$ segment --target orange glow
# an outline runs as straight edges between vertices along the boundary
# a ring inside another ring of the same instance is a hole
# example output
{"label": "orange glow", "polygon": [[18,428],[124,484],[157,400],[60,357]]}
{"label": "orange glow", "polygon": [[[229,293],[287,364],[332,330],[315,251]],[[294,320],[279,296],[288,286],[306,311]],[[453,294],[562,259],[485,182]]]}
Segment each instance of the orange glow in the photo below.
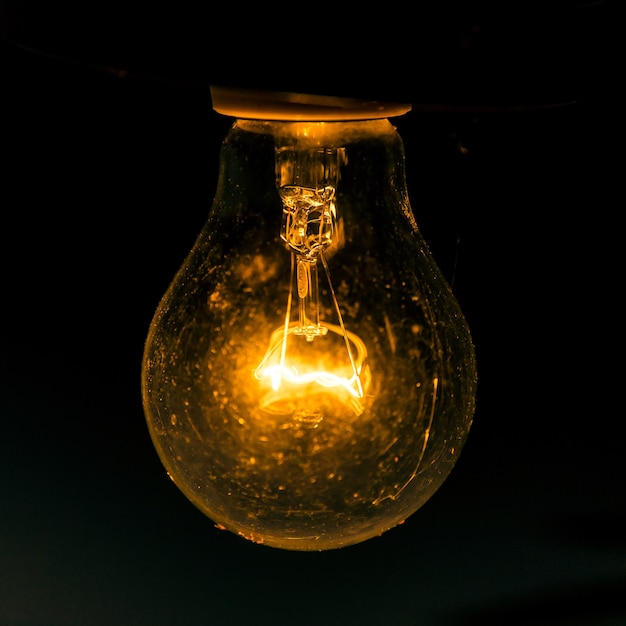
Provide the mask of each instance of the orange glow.
{"label": "orange glow", "polygon": [[335,390],[339,393],[346,392],[352,398],[358,400],[363,398],[371,381],[365,344],[357,335],[339,326],[324,323],[316,337],[308,336],[301,327],[293,324],[289,327],[279,328],[272,334],[269,347],[262,361],[253,374],[261,382],[268,381],[274,391],[292,389],[295,396],[299,395],[305,387],[314,392],[315,386],[328,390]]}

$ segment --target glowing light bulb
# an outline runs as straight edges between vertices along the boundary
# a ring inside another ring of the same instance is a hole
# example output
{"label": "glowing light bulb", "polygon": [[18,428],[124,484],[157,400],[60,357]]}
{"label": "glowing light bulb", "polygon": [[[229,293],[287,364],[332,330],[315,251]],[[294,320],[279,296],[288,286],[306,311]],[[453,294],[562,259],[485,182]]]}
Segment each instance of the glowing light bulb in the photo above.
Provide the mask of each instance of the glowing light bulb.
{"label": "glowing light bulb", "polygon": [[397,525],[422,506],[447,478],[466,439],[473,416],[476,385],[475,356],[470,334],[457,302],[419,233],[407,196],[402,141],[387,116],[407,111],[400,105],[309,100],[280,100],[281,106],[259,107],[259,97],[231,100],[232,92],[213,89],[215,109],[237,117],[222,146],[218,186],[207,222],[158,307],[146,342],[142,379],[144,407],[152,439],[168,474],[184,494],[219,526],[259,543],[294,550],[324,550],[365,541]]}

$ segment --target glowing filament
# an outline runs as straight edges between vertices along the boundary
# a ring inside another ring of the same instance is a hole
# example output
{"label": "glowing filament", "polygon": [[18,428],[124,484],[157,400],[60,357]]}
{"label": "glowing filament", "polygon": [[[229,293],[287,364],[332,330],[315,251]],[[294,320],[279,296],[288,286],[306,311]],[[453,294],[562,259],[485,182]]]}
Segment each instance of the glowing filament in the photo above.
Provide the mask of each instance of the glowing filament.
{"label": "glowing filament", "polygon": [[[258,381],[270,381],[274,394],[265,399],[264,406],[299,406],[309,397],[313,406],[320,390],[331,391],[340,399],[342,395],[358,415],[363,411],[361,400],[369,383],[366,346],[359,337],[345,328],[324,254],[332,246],[336,225],[335,193],[339,175],[339,165],[344,156],[343,149],[317,147],[299,150],[289,146],[276,149],[277,188],[283,203],[283,216],[280,235],[291,251],[291,278],[284,325],[273,332],[268,350],[254,374]],[[320,265],[323,268],[337,323],[321,323],[320,318],[318,275]],[[294,301],[297,308],[297,322],[291,320]]]}
{"label": "glowing filament", "polygon": [[323,328],[344,340],[345,352],[349,362],[342,364],[340,358],[328,352],[321,356],[327,363],[325,367],[318,367],[312,362],[307,363],[300,355],[293,355],[287,348],[288,337],[298,337],[303,335],[297,325],[292,325],[287,329],[277,329],[272,335],[269,349],[254,375],[259,381],[270,380],[273,391],[278,391],[283,383],[302,386],[314,383],[326,388],[342,388],[355,398],[362,398],[364,394],[362,375],[367,371],[366,364],[367,351],[363,341],[353,333],[334,325],[329,324]]}

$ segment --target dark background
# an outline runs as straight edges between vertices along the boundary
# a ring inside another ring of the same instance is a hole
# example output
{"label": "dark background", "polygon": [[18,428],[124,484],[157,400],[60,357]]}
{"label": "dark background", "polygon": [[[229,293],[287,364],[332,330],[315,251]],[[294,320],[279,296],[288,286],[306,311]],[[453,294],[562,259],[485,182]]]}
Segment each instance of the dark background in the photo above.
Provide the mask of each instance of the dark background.
{"label": "dark background", "polygon": [[[575,98],[543,98],[541,89],[519,107],[514,100],[459,107],[420,107],[395,122],[405,142],[409,190],[415,215],[438,263],[451,282],[473,332],[479,366],[479,389],[474,426],[456,468],[432,499],[401,526],[360,545],[322,553],[293,553],[255,545],[214,527],[169,481],[151,444],[140,404],[140,372],[143,344],[154,309],[205,220],[216,186],[218,147],[232,121],[213,112],[205,86],[133,77],[48,58],[0,41],[2,120],[0,186],[2,252],[0,385],[0,626],[268,626],[623,626],[626,622],[626,508],[624,500],[623,315],[621,306],[624,125],[615,29],[609,23],[594,43],[602,49],[575,82],[576,70],[567,76]],[[545,75],[537,85],[555,84]]]}

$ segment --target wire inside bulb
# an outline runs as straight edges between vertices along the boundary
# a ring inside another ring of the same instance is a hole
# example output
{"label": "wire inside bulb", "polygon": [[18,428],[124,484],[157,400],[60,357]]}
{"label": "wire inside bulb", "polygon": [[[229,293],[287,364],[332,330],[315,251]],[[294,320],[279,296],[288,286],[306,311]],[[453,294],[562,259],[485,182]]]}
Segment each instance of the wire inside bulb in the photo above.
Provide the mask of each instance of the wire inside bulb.
{"label": "wire inside bulb", "polygon": [[[291,145],[276,147],[276,175],[278,192],[283,202],[283,216],[280,233],[291,254],[291,277],[284,325],[273,332],[266,355],[255,371],[256,380],[270,382],[271,388],[262,403],[265,410],[283,412],[294,408],[288,399],[296,399],[299,407],[306,398],[316,398],[322,390],[327,394],[333,392],[342,401],[348,403],[357,415],[363,413],[363,399],[371,378],[365,343],[354,333],[346,329],[331,279],[326,254],[339,243],[334,237],[337,221],[337,211],[335,201],[341,163],[345,156],[344,148],[317,146],[301,148]],[[325,292],[330,298],[334,322],[322,322],[320,316],[319,265],[323,268],[326,285]],[[297,308],[297,322],[293,320],[293,308]]]}

